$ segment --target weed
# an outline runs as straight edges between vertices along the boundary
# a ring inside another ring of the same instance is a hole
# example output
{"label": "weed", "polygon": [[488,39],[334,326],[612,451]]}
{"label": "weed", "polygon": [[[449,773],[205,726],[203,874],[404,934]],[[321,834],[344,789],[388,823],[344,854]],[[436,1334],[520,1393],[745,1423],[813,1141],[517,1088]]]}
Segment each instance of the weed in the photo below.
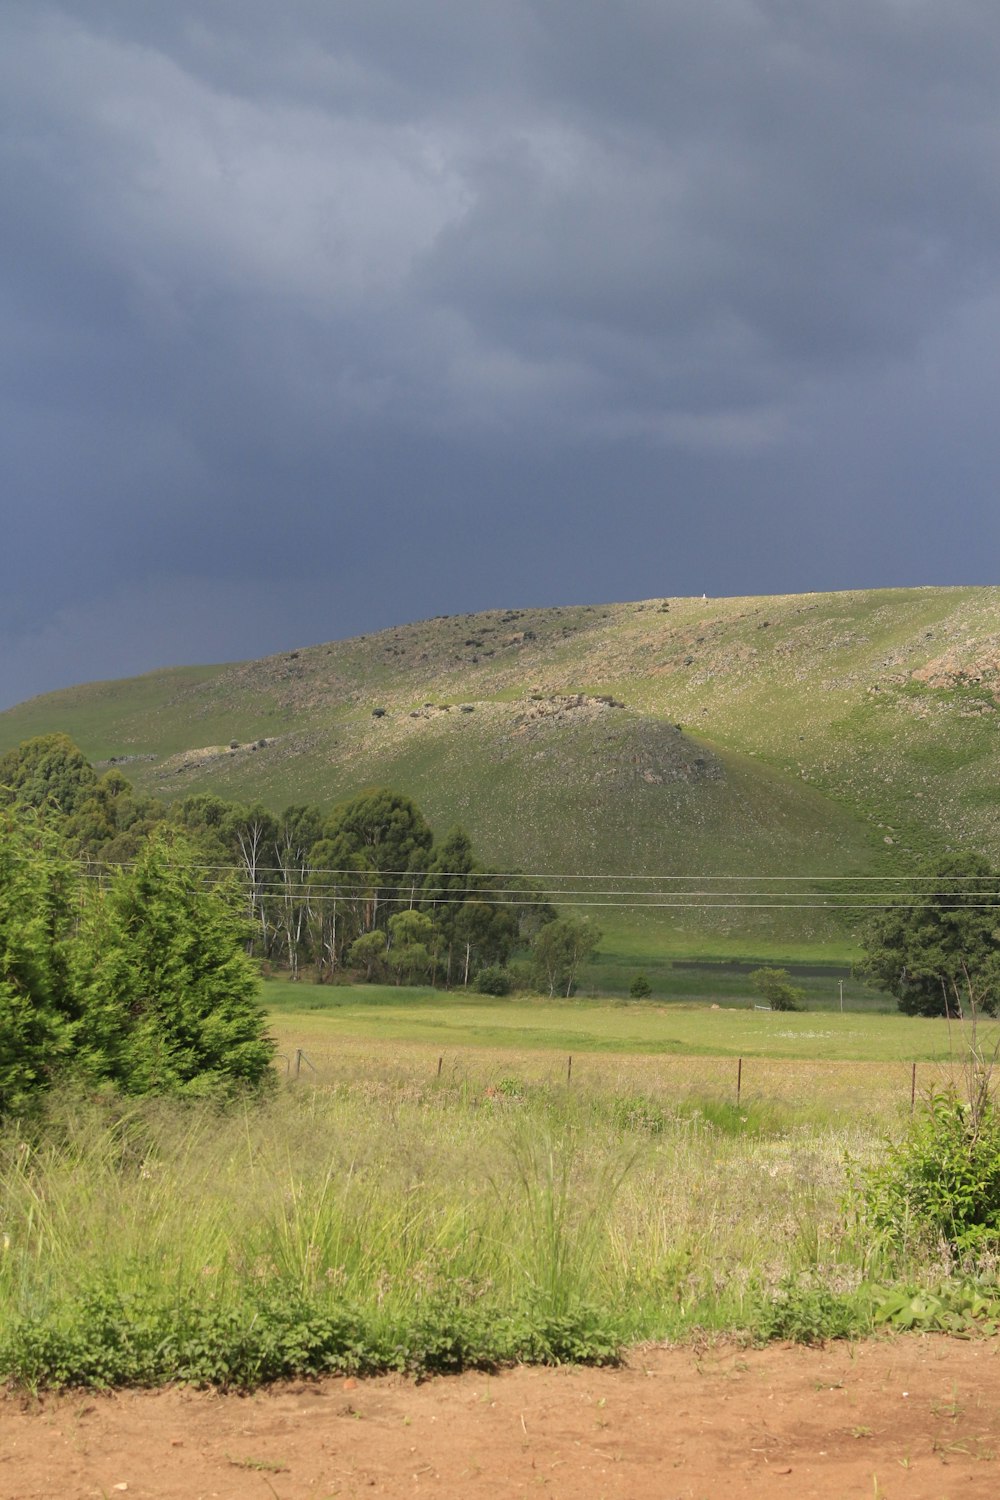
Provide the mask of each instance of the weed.
{"label": "weed", "polygon": [[756,1340],[785,1339],[795,1343],[816,1344],[832,1339],[856,1337],[871,1331],[872,1322],[870,1302],[862,1293],[838,1293],[817,1282],[789,1276],[770,1296],[759,1296],[751,1316],[751,1330]]}
{"label": "weed", "polygon": [[656,1135],[662,1132],[667,1122],[667,1117],[662,1107],[647,1096],[638,1093],[614,1097],[611,1108],[611,1118],[614,1125],[618,1130],[641,1131]]}
{"label": "weed", "polygon": [[288,1472],[288,1465],[280,1462],[275,1462],[250,1458],[237,1458],[227,1453],[225,1457],[231,1466],[247,1470],[271,1473],[283,1473]]}
{"label": "weed", "polygon": [[494,1093],[508,1099],[516,1100],[521,1098],[525,1087],[516,1077],[505,1076],[498,1079],[492,1087]]}
{"label": "weed", "polygon": [[962,1335],[977,1329],[982,1332],[994,1332],[1000,1325],[1000,1291],[995,1282],[971,1280],[949,1280],[930,1287],[901,1286],[889,1288],[872,1285],[865,1289],[872,1300],[872,1319],[875,1324],[903,1331],[947,1332]]}
{"label": "weed", "polygon": [[932,1415],[939,1418],[947,1418],[954,1421],[963,1413],[964,1407],[958,1400],[953,1390],[952,1400],[948,1402],[939,1402],[932,1405],[931,1410]]}

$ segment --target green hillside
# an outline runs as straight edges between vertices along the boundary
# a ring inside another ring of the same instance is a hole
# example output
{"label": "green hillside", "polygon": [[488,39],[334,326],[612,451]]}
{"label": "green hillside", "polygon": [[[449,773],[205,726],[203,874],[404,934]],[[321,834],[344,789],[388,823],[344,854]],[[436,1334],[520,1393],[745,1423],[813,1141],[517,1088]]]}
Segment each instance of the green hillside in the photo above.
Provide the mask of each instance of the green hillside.
{"label": "green hillside", "polygon": [[[461,820],[489,864],[563,873],[853,875],[906,867],[913,853],[957,843],[1000,857],[1000,589],[931,588],[720,600],[681,599],[445,617],[246,663],[175,670],[48,694],[0,714],[0,752],[32,734],[66,731],[95,762],[120,761],[135,784],[168,799],[200,789],[239,799],[259,797],[277,810],[295,800],[330,804],[372,783],[387,782],[414,796],[439,830]],[[657,916],[599,912],[614,941],[627,930],[630,949],[662,942],[681,948],[846,952],[850,929],[825,913],[748,912],[720,907]]]}

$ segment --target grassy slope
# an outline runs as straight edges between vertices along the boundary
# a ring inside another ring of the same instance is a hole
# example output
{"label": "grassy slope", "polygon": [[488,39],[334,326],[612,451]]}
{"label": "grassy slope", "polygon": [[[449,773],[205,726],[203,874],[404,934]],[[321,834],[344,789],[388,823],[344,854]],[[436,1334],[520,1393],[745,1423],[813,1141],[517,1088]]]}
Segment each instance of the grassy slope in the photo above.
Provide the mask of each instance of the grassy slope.
{"label": "grassy slope", "polygon": [[[127,773],[140,785],[167,797],[207,788],[232,797],[260,797],[276,808],[305,798],[327,805],[374,782],[389,782],[414,795],[440,829],[460,819],[488,862],[564,872],[850,874],[907,864],[915,848],[965,842],[1000,856],[1000,801],[995,794],[1000,751],[995,693],[1000,686],[1000,589],[923,589],[722,600],[676,600],[443,618],[250,663],[176,671],[48,695],[0,715],[0,749],[48,728],[68,731],[91,757],[134,756]],[[845,929],[826,918],[715,911],[635,919],[609,908],[600,912],[609,954],[667,945],[692,951],[847,951]],[[626,707],[566,706],[556,694],[614,694]]]}

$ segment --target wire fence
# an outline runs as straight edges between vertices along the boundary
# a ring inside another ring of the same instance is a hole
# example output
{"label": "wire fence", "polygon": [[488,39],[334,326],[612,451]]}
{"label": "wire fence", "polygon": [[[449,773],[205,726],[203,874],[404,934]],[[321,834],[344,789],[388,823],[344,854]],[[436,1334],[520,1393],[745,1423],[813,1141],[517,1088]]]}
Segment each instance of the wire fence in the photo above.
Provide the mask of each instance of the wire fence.
{"label": "wire fence", "polygon": [[279,1064],[288,1078],[322,1088],[424,1089],[431,1084],[461,1089],[473,1097],[494,1094],[499,1083],[507,1096],[540,1087],[629,1095],[640,1091],[664,1103],[702,1098],[737,1106],[776,1104],[798,1110],[840,1113],[848,1117],[897,1116],[913,1113],[923,1099],[944,1087],[965,1093],[967,1073],[960,1059],[869,1061],[742,1056],[614,1055],[603,1052],[568,1053],[469,1047],[446,1051],[427,1043],[394,1043],[391,1048],[345,1038],[332,1047],[310,1041],[308,1051],[299,1046],[279,1054]]}

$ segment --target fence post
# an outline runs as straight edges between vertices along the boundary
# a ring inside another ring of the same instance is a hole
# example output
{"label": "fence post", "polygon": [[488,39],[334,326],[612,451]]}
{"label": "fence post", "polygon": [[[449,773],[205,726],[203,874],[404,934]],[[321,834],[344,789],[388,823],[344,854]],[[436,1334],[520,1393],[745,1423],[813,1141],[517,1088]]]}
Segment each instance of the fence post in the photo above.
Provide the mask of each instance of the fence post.
{"label": "fence post", "polygon": [[569,1054],[567,1066],[567,1084],[571,1083],[572,1067],[572,1055]]}
{"label": "fence post", "polygon": [[911,1117],[915,1109],[916,1074],[917,1070],[917,1064],[913,1061],[911,1071],[911,1088],[910,1109]]}
{"label": "fence post", "polygon": [[296,1047],[294,1059],[294,1071],[293,1076],[295,1079],[299,1079],[302,1054],[302,1049]]}
{"label": "fence post", "polygon": [[443,1056],[439,1056],[439,1059],[437,1069],[437,1077],[440,1078],[442,1072],[443,1062]]}
{"label": "fence post", "polygon": [[742,1062],[742,1057],[739,1057],[738,1061],[737,1082],[737,1108],[740,1108],[741,1094]]}

